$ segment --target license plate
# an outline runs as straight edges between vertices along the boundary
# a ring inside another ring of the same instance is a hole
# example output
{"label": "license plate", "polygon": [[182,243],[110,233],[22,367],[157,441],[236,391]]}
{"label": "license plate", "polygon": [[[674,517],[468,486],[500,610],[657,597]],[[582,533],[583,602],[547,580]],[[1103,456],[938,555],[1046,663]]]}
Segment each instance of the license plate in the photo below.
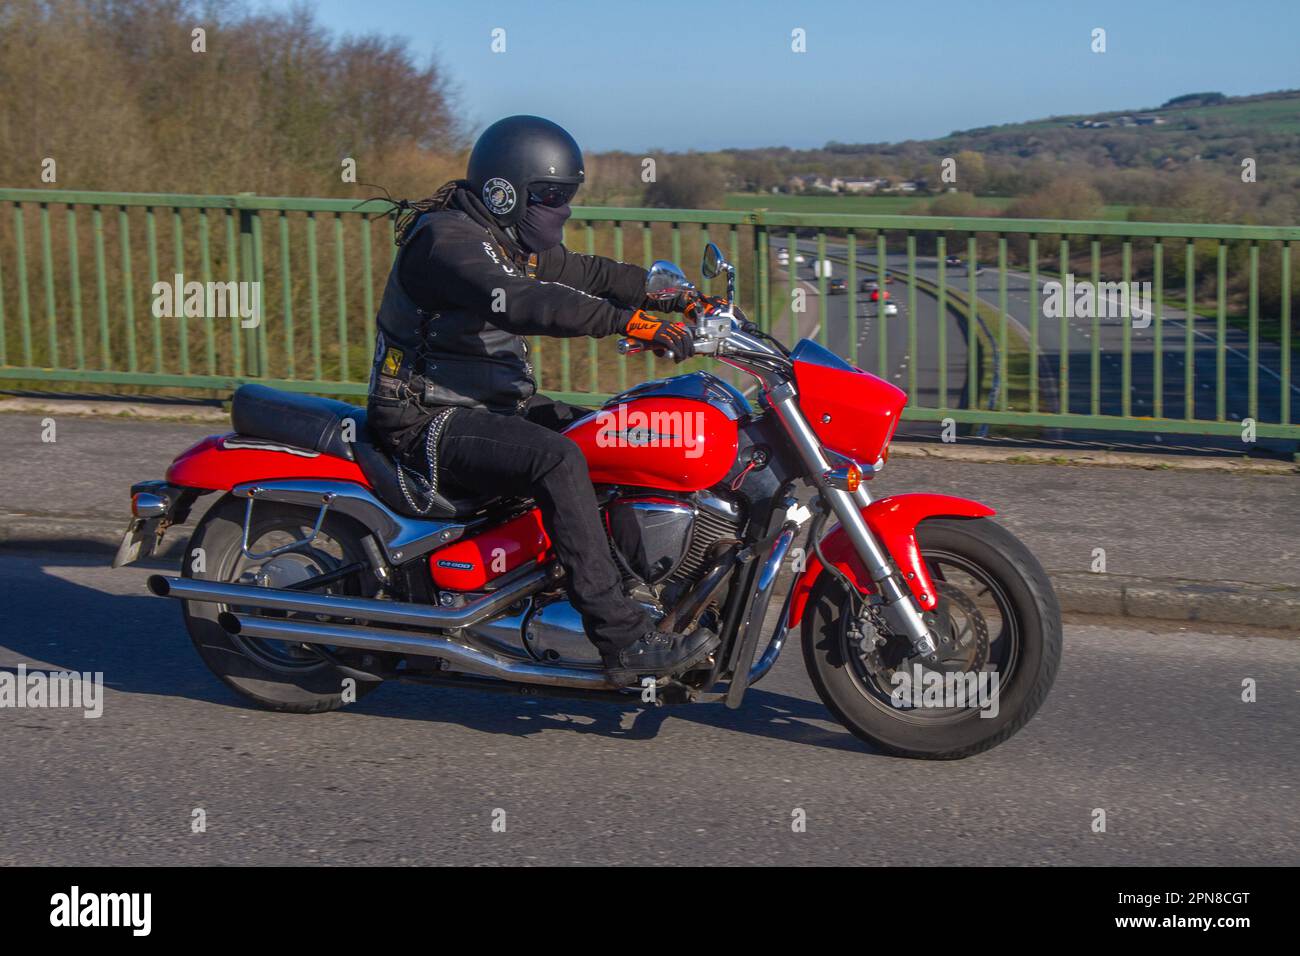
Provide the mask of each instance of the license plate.
{"label": "license plate", "polygon": [[151,554],[156,537],[154,526],[157,519],[133,518],[125,531],[112,564],[114,568],[125,566]]}

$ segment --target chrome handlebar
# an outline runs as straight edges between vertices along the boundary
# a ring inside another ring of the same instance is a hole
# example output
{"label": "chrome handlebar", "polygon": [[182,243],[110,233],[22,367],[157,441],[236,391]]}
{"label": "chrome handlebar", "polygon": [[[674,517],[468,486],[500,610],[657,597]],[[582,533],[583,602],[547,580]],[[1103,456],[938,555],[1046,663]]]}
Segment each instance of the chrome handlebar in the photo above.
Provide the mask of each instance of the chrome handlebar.
{"label": "chrome handlebar", "polygon": [[[728,303],[708,314],[699,311],[694,325],[688,325],[692,332],[695,355],[712,355],[720,361],[751,373],[764,380],[773,374],[790,368],[789,359],[779,348],[744,330],[743,313],[737,318],[738,310],[733,303]],[[653,348],[650,343],[630,338],[621,338],[617,346],[620,354],[627,355],[642,353]]]}

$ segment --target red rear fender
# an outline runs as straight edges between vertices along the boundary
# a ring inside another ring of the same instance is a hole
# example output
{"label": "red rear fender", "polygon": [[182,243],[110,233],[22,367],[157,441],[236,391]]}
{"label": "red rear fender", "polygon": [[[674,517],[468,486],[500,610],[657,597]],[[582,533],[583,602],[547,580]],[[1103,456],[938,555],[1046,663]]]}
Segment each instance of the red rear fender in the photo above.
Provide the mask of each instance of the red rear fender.
{"label": "red rear fender", "polygon": [[314,478],[352,481],[367,487],[368,483],[358,465],[351,461],[317,452],[266,443],[251,447],[257,441],[233,434],[209,436],[178,456],[167,469],[166,478],[173,485],[206,490],[229,490],[244,482],[300,478]]}

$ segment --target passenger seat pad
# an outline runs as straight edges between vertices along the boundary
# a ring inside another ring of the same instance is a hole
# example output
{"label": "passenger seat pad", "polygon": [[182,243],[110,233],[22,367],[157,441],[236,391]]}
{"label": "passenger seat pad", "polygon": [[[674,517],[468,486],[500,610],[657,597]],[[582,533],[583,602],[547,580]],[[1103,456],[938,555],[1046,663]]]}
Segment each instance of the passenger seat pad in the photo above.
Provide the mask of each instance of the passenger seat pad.
{"label": "passenger seat pad", "polygon": [[[434,497],[429,510],[423,513],[412,509],[403,494],[397,479],[397,464],[390,456],[373,444],[368,428],[366,409],[337,400],[288,392],[253,383],[240,386],[233,395],[231,413],[232,426],[239,434],[317,451],[356,462],[377,496],[391,509],[408,517],[446,518],[473,515],[498,500],[500,496],[469,493],[448,481]],[[351,436],[345,435],[345,423],[348,419],[354,423]]]}

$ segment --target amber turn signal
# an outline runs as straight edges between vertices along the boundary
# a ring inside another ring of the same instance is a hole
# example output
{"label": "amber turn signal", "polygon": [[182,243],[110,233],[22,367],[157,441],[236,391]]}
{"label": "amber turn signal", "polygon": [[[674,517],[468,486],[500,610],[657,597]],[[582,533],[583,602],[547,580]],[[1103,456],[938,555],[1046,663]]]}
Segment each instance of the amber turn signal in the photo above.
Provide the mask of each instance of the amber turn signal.
{"label": "amber turn signal", "polygon": [[862,474],[856,463],[827,470],[823,475],[823,482],[826,486],[853,493],[857,490],[861,482]]}

